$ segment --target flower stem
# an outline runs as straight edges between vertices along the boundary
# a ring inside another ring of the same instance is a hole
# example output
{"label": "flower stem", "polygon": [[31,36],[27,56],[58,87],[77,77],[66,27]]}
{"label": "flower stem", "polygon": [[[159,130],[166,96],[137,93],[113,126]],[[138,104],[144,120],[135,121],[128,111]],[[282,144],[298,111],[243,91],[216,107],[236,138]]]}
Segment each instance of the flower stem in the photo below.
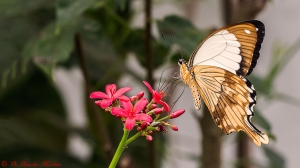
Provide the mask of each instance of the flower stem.
{"label": "flower stem", "polygon": [[137,133],[130,138],[125,142],[125,147],[127,145],[137,138],[143,133],[141,131]]}
{"label": "flower stem", "polygon": [[158,122],[166,120],[170,118],[170,116],[166,116],[162,118],[156,121]]}
{"label": "flower stem", "polygon": [[126,143],[125,143],[129,134],[129,131],[128,130],[124,128],[123,130],[124,132],[123,131],[123,136],[116,151],[114,156],[109,166],[109,168],[115,168],[123,151],[125,149]]}
{"label": "flower stem", "polygon": [[155,122],[160,116],[160,114],[158,114],[154,120]]}
{"label": "flower stem", "polygon": [[[125,146],[126,146],[137,138],[140,137],[143,132],[141,131],[137,133],[130,138],[125,142]],[[153,127],[149,127],[144,131],[146,132],[150,130],[156,131],[154,130],[157,130]]]}

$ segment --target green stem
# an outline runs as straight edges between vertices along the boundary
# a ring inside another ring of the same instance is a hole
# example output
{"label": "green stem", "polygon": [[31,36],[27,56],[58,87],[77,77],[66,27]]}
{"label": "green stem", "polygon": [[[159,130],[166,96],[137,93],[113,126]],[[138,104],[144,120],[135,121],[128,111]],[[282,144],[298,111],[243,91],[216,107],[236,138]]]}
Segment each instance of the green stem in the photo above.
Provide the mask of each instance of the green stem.
{"label": "green stem", "polygon": [[109,168],[115,168],[123,151],[125,149],[126,143],[125,143],[129,134],[129,131],[124,128],[123,130],[124,132],[123,131],[123,136],[116,151],[114,156],[109,166]]}
{"label": "green stem", "polygon": [[151,105],[153,104],[153,100],[151,100],[151,101],[146,107],[146,112],[150,111]]}
{"label": "green stem", "polygon": [[[125,142],[125,146],[126,146],[137,138],[140,137],[143,132],[143,131],[141,131],[137,133],[130,138]],[[154,131],[157,130],[153,127],[148,127],[144,132],[146,132],[150,130]]]}
{"label": "green stem", "polygon": [[158,114],[154,120],[154,123],[160,116],[160,114]]}
{"label": "green stem", "polygon": [[142,131],[141,131],[137,133],[126,141],[125,143],[125,147],[126,146],[134,140],[139,137],[142,133]]}
{"label": "green stem", "polygon": [[157,122],[163,121],[171,118],[169,117],[171,116],[168,116],[164,117],[156,121]]}

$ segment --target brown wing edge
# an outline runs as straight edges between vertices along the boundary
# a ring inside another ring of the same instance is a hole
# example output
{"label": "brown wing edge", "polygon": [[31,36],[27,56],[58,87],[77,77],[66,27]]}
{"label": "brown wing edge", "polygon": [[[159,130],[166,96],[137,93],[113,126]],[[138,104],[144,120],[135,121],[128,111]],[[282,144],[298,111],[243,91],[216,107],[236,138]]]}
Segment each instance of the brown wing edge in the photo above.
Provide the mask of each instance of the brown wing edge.
{"label": "brown wing edge", "polygon": [[[250,75],[255,67],[260,56],[260,52],[259,52],[261,48],[261,45],[264,39],[265,33],[265,28],[264,24],[260,21],[256,20],[245,20],[247,21],[243,21],[249,23],[253,25],[257,28],[257,40],[255,48],[253,54],[251,65],[246,76]],[[241,23],[243,23],[242,21]]]}
{"label": "brown wing edge", "polygon": [[[258,129],[252,124],[251,119],[254,115],[253,108],[255,106],[256,102],[256,92],[252,84],[248,79],[244,78],[243,78],[249,90],[250,89],[252,91],[249,96],[254,100],[254,101],[249,104],[248,109],[252,112],[251,115],[247,115],[247,117],[246,121],[247,125],[251,128],[251,130],[255,133],[260,137],[261,143],[268,144],[269,140],[268,135]],[[261,144],[259,143],[257,143],[252,139],[255,144],[259,146],[261,146]]]}

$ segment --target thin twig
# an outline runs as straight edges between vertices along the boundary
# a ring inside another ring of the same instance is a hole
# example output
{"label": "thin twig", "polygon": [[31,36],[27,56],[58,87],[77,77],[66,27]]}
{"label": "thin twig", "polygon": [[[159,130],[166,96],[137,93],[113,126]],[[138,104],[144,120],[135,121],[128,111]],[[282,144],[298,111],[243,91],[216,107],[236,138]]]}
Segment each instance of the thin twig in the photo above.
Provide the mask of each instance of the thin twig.
{"label": "thin twig", "polygon": [[[152,0],[145,0],[145,51],[147,63],[147,79],[150,85],[152,86],[154,85],[153,72],[153,65],[152,54],[151,47],[152,49],[151,40],[151,14],[152,4]],[[149,143],[149,156],[150,168],[156,168],[155,145],[155,137],[153,137],[153,141]]]}
{"label": "thin twig", "polygon": [[[90,110],[87,110],[88,114],[90,117],[90,121],[93,126],[95,126],[94,130],[99,144],[103,144],[103,148],[107,159],[109,163],[110,162],[113,156],[113,149],[111,141],[108,133],[107,128],[103,121],[103,118],[97,107],[91,102],[93,101],[88,100],[88,105]],[[83,74],[85,85],[85,97],[88,98],[90,93],[92,92],[91,86],[90,79],[87,69],[83,52],[80,35],[77,33],[75,36],[75,48],[78,58],[81,69]]]}

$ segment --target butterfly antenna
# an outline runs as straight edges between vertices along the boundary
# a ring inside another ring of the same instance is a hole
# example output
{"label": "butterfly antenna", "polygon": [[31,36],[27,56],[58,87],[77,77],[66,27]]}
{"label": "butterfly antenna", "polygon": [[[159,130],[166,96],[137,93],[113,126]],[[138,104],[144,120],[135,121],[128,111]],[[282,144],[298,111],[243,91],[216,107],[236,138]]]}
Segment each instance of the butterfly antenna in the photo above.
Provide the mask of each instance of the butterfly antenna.
{"label": "butterfly antenna", "polygon": [[183,94],[185,90],[186,86],[184,84],[184,87],[181,93],[178,98],[174,101],[170,107],[172,110],[173,108]]}
{"label": "butterfly antenna", "polygon": [[[175,49],[180,53],[181,57],[182,60],[183,58],[182,50],[181,49],[176,47]],[[171,33],[171,40],[172,38],[174,42],[173,36]]]}
{"label": "butterfly antenna", "polygon": [[[174,92],[177,86],[183,82],[181,81],[179,81],[179,83],[178,81],[170,92],[167,99],[167,101],[170,96],[171,98],[171,96]],[[173,81],[175,81],[179,80],[177,79],[175,80]]]}
{"label": "butterfly antenna", "polygon": [[[174,76],[177,75],[177,72],[175,72],[174,75],[170,76],[165,79],[164,83],[160,89],[160,90],[164,91],[168,90],[169,86],[175,81],[179,80],[181,78],[178,76]],[[166,81],[168,81],[169,80],[168,84],[166,85],[165,86]]]}
{"label": "butterfly antenna", "polygon": [[158,87],[158,89],[159,91],[164,84],[166,79],[164,81],[162,85],[161,84],[162,79],[163,75],[168,68],[164,68],[161,74]]}
{"label": "butterfly antenna", "polygon": [[[179,52],[183,60],[183,55],[181,49],[178,49],[180,48],[173,46],[175,45],[171,45],[171,43],[165,38],[164,34],[162,34],[162,38],[171,46],[173,47],[171,48],[173,48],[178,52]],[[172,34],[170,35],[172,40],[174,41],[173,36]]]}
{"label": "butterfly antenna", "polygon": [[167,79],[168,81],[168,77],[165,79],[163,83],[162,82],[163,75],[165,72],[165,71],[175,67],[177,67],[177,65],[173,65],[173,66],[166,68],[164,68],[161,74],[158,87],[158,90],[162,90],[161,89],[164,85],[166,81]]}
{"label": "butterfly antenna", "polygon": [[169,80],[171,81],[166,85],[165,84],[164,88],[161,88],[165,91],[167,91],[168,90],[172,83],[180,79],[178,78],[170,78],[173,80]]}

